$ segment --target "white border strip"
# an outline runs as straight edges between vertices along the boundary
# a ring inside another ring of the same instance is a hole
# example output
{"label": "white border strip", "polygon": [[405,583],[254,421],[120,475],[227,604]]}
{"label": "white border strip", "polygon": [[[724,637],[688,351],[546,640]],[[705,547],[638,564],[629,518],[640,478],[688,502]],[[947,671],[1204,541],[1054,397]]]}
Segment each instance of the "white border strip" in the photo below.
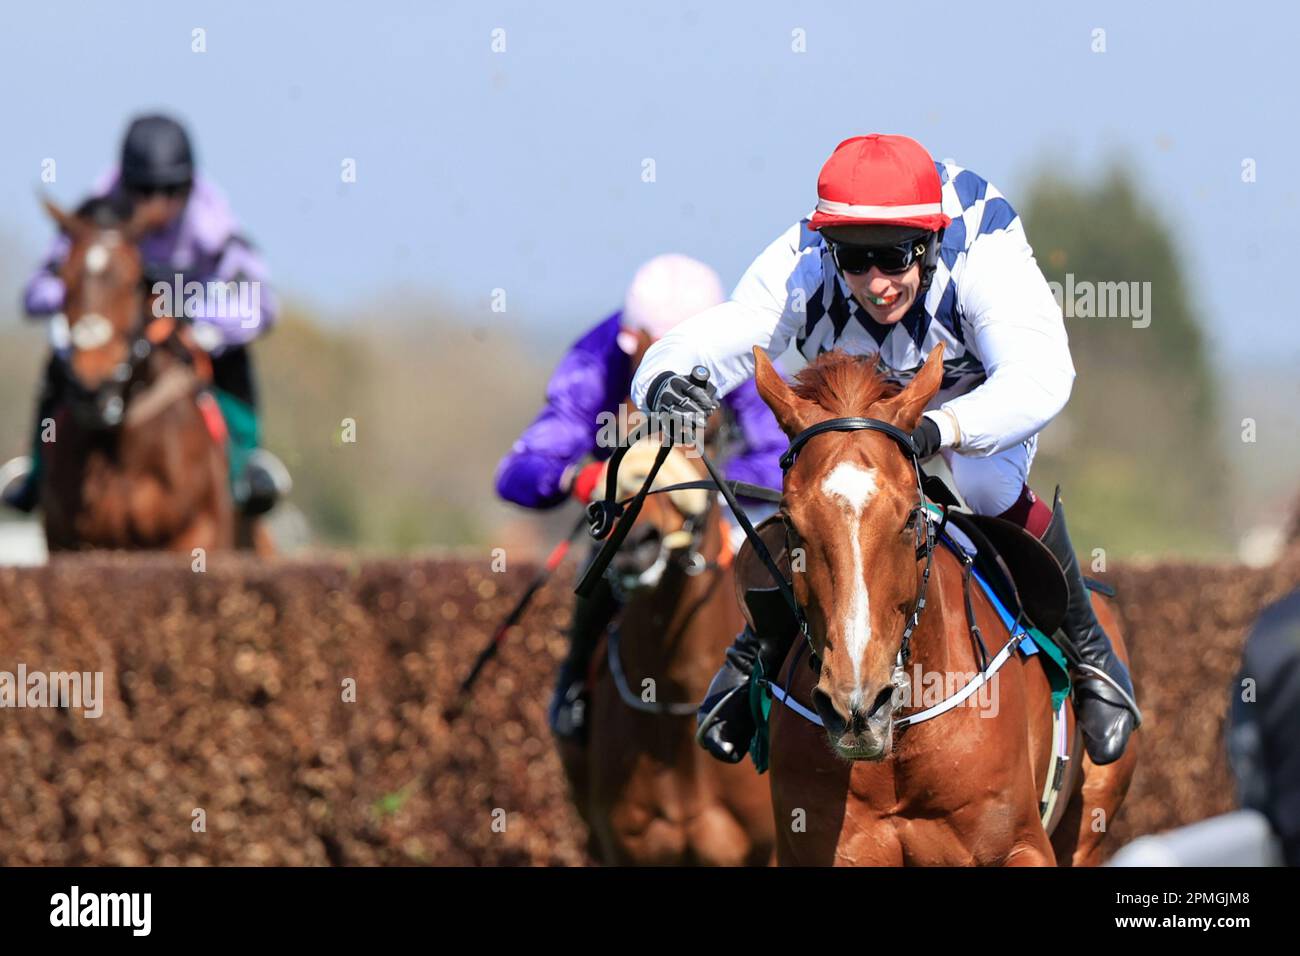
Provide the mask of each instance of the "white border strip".
{"label": "white border strip", "polygon": [[942,209],[941,203],[936,203],[890,206],[868,205],[858,205],[823,199],[819,199],[816,209],[820,213],[883,220],[894,220],[941,213]]}

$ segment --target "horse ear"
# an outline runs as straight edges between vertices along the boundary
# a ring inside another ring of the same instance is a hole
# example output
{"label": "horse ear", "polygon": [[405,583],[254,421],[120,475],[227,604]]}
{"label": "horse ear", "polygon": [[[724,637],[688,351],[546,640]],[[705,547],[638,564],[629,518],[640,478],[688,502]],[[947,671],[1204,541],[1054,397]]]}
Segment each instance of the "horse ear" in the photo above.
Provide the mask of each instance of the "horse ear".
{"label": "horse ear", "polygon": [[149,231],[148,214],[144,206],[137,205],[133,208],[131,217],[122,227],[121,231],[127,242],[136,243],[142,235]]}
{"label": "horse ear", "polygon": [[878,410],[876,417],[909,431],[915,428],[923,412],[942,385],[944,344],[939,342],[931,352],[911,383],[896,395],[878,402],[873,407]]}
{"label": "horse ear", "polygon": [[804,429],[810,403],[796,395],[787,382],[775,368],[763,349],[756,346],[752,349],[755,360],[755,382],[758,393],[772,410],[779,425],[786,434],[792,436]]}
{"label": "horse ear", "polygon": [[48,215],[56,222],[62,232],[70,236],[74,235],[82,229],[81,221],[75,216],[63,210],[48,197],[42,196],[41,202]]}

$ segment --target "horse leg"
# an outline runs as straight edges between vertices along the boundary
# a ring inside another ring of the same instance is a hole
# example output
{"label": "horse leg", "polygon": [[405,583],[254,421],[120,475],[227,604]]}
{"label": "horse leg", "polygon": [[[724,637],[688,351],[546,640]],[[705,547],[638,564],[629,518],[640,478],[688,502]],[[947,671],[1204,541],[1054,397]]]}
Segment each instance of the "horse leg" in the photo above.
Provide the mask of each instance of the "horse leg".
{"label": "horse leg", "polygon": [[170,550],[179,551],[191,551],[197,548],[205,550],[228,550],[234,546],[234,530],[231,520],[229,499],[223,499],[219,489],[207,495],[207,500],[184,530],[173,538]]}
{"label": "horse leg", "polygon": [[265,558],[275,556],[277,549],[266,522],[260,518],[240,514],[236,516],[235,547],[240,550],[251,550],[256,556]]}
{"label": "horse leg", "polygon": [[1075,866],[1094,866],[1102,862],[1101,846],[1109,827],[1125,796],[1135,768],[1137,758],[1132,741],[1122,759],[1104,766],[1096,766],[1084,755],[1084,783],[1079,795],[1080,811],[1076,833],[1077,838],[1070,865]]}
{"label": "horse leg", "polygon": [[748,759],[737,765],[724,764],[714,759],[694,742],[695,723],[691,719],[683,734],[683,745],[694,757],[697,775],[695,781],[702,804],[690,826],[695,855],[703,862],[712,865],[766,866],[775,864],[775,845],[769,780],[756,773]]}
{"label": "horse leg", "polygon": [[[1102,862],[1101,845],[1113,819],[1124,799],[1136,768],[1138,735],[1134,733],[1124,754],[1119,760],[1104,766],[1094,765],[1080,746],[1084,783],[1072,801],[1060,826],[1065,827],[1070,821],[1077,801],[1078,807],[1075,823],[1076,840],[1070,863],[1075,866],[1091,866]],[[1094,593],[1092,598],[1097,617],[1111,638],[1117,654],[1128,665],[1129,656],[1113,605],[1104,596]]]}
{"label": "horse leg", "polygon": [[1018,867],[1035,866],[1048,867],[1056,865],[1056,857],[1045,833],[1039,827],[1038,832],[1015,844],[1006,859],[1005,865],[1009,867]]}
{"label": "horse leg", "polygon": [[776,836],[773,854],[774,858],[774,865],[781,867],[787,867],[799,865],[790,837],[785,828],[780,825],[781,821],[777,819],[775,832]]}
{"label": "horse leg", "polygon": [[588,816],[589,792],[589,756],[587,747],[581,742],[557,738],[555,742],[558,756],[571,792],[571,796],[580,817],[586,822]]}
{"label": "horse leg", "polygon": [[[229,498],[224,495],[219,484],[206,497],[206,501],[188,525],[170,542],[169,549],[176,551],[191,551],[197,548],[208,550],[228,550],[235,547],[235,518]],[[224,482],[224,473],[218,479]]]}
{"label": "horse leg", "polygon": [[[750,836],[742,822],[735,814],[733,809],[716,800],[710,805],[702,808],[686,823],[687,841],[695,858],[704,865],[719,866],[742,866],[750,864],[753,851]],[[689,743],[694,746],[693,738]]]}
{"label": "horse leg", "polygon": [[211,514],[200,514],[170,542],[169,550],[180,552],[190,552],[196,549],[207,551],[221,549],[221,536],[217,520]]}
{"label": "horse leg", "polygon": [[595,653],[597,659],[595,671],[599,676],[591,688],[586,723],[588,735],[585,740],[574,740],[552,735],[573,805],[579,817],[587,829],[586,851],[592,860],[608,863],[593,815],[593,786],[592,769],[595,753],[600,753],[605,744],[602,719],[609,720],[602,710],[601,693],[604,689],[601,683],[605,673],[600,657],[604,652],[604,642],[602,638]]}

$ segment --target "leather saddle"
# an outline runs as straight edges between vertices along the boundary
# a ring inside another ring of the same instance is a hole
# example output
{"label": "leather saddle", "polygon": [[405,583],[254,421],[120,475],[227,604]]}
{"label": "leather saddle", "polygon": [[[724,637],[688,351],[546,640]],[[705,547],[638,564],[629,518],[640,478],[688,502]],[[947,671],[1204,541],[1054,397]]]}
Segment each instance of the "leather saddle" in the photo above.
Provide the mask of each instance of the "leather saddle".
{"label": "leather saddle", "polygon": [[949,510],[948,522],[964,533],[978,549],[974,561],[975,570],[986,581],[1013,616],[1022,611],[1028,622],[1046,635],[1053,635],[1064,621],[1068,600],[1068,589],[1064,574],[1056,559],[1044,544],[1020,526],[1001,518]]}

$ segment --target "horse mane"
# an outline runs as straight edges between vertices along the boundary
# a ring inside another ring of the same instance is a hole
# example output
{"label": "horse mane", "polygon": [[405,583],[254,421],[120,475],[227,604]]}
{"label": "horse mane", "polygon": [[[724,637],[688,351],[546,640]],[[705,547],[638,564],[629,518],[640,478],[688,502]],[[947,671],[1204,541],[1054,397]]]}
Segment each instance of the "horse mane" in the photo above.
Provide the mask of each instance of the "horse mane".
{"label": "horse mane", "polygon": [[836,416],[865,416],[873,403],[898,393],[900,387],[886,380],[877,366],[878,353],[866,355],[850,355],[839,348],[823,354],[796,374],[793,390],[797,396],[815,403]]}

